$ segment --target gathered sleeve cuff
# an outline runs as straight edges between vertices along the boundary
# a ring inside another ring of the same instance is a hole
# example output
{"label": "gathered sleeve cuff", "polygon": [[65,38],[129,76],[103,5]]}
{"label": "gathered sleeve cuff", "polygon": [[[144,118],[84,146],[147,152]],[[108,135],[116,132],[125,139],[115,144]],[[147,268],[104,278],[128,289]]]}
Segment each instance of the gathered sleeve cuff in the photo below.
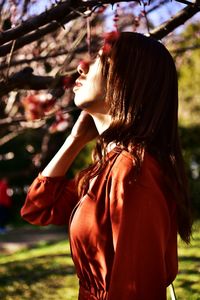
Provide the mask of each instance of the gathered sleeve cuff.
{"label": "gathered sleeve cuff", "polygon": [[68,224],[71,213],[73,209],[78,201],[77,189],[74,180],[67,180],[64,176],[60,177],[46,177],[39,174],[37,178],[33,182],[29,189],[25,202],[21,210],[21,214],[22,218],[32,224],[37,225],[47,225],[51,224],[58,225],[64,225]]}

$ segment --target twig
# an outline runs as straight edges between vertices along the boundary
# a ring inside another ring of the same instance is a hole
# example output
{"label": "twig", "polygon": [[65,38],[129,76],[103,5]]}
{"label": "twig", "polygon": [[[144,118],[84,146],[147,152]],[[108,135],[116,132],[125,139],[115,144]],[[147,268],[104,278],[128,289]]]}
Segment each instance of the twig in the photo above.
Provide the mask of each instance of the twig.
{"label": "twig", "polygon": [[145,0],[142,1],[143,7],[143,12],[146,23],[146,27],[147,27],[148,34],[150,34],[150,31],[149,22],[147,17],[146,4],[144,1]]}
{"label": "twig", "polygon": [[0,125],[4,125],[17,123],[21,121],[25,121],[25,117],[21,116],[17,116],[19,117],[13,117],[15,118],[9,117],[5,118],[0,120]]}
{"label": "twig", "polygon": [[[29,64],[33,62],[41,61],[46,60],[50,58],[52,58],[65,55],[70,51],[67,50],[62,50],[55,53],[50,54],[42,56],[37,56],[33,57],[30,59],[13,60],[10,65],[10,67],[16,66],[18,65]],[[8,63],[2,63],[0,66],[0,70],[2,70],[8,67]]]}
{"label": "twig", "polygon": [[87,27],[87,40],[88,52],[90,56],[91,54],[91,30],[90,17],[87,17],[86,21]]}
{"label": "twig", "polygon": [[170,52],[178,55],[179,54],[181,54],[187,51],[192,50],[200,49],[200,45],[197,44],[197,45],[190,46],[177,49],[174,49],[170,50]]}
{"label": "twig", "polygon": [[[18,39],[23,36],[33,31],[54,21],[64,24],[73,19],[74,19],[81,15],[78,13],[83,13],[88,7],[91,9],[99,5],[107,4],[111,3],[124,2],[117,0],[104,0],[100,2],[96,0],[86,2],[80,1],[82,0],[74,1],[67,0],[63,2],[60,2],[57,6],[50,9],[44,12],[37,16],[30,18],[14,28],[4,31],[0,33],[0,46],[11,41],[11,40]],[[132,1],[139,2],[138,0],[129,0],[125,2],[134,2]],[[74,11],[72,14],[72,7]]]}
{"label": "twig", "polygon": [[53,21],[59,21],[66,17],[67,14],[70,13],[69,5],[71,1],[68,0],[63,3],[61,3],[47,11],[44,12],[37,16],[30,18],[27,20],[23,22],[20,25],[0,33],[0,45],[1,45],[15,39],[17,39],[26,34],[38,29],[40,27],[50,23]]}
{"label": "twig", "polygon": [[[32,33],[26,35],[17,39],[15,46],[15,51],[30,43],[31,43],[56,30],[60,27],[60,23],[59,25],[58,22],[54,21],[53,22],[49,24],[42,28],[37,29],[37,30]],[[1,46],[0,47],[0,55],[1,57],[7,55],[10,51],[12,46],[12,42],[10,42],[5,45]],[[75,15],[71,14],[65,18],[63,22],[66,23],[73,19],[77,18],[76,17]]]}
{"label": "twig", "polygon": [[169,21],[165,22],[158,27],[150,31],[150,36],[151,36],[159,40],[166,36],[167,35],[179,26],[183,24],[194,15],[199,12],[199,8],[196,6],[189,5],[180,11],[172,18]]}
{"label": "twig", "polygon": [[[33,62],[47,60],[47,59],[56,57],[61,56],[68,54],[72,50],[60,50],[58,52],[42,56],[37,56],[30,59],[23,59],[15,61],[14,60],[11,62],[10,67],[16,66],[18,65],[29,64]],[[79,54],[87,51],[87,49],[86,45],[83,46],[76,49],[76,53]],[[8,64],[6,63],[0,65],[0,70],[2,70],[8,67]],[[73,54],[75,54],[74,52]]]}
{"label": "twig", "polygon": [[10,133],[3,137],[1,137],[0,142],[0,146],[4,145],[5,144],[16,137],[20,134],[24,132],[24,130],[25,129],[21,128],[15,131]]}
{"label": "twig", "polygon": [[80,44],[82,40],[85,36],[86,34],[86,30],[82,30],[82,32],[81,30],[78,36],[72,44],[70,50],[69,50],[65,60],[63,63],[62,67],[59,70],[56,75],[62,75],[64,70],[65,70],[67,65],[69,64],[73,54],[78,45]]}
{"label": "twig", "polygon": [[193,2],[185,0],[174,0],[177,2],[183,3],[183,4],[195,6],[200,9],[200,4]]}
{"label": "twig", "polygon": [[49,146],[50,137],[50,133],[47,131],[44,135],[42,140],[40,152],[36,154],[33,158],[33,162],[35,166],[39,168],[41,166],[42,162],[45,158],[48,152],[49,148],[48,146]]}
{"label": "twig", "polygon": [[13,40],[11,49],[8,59],[8,68],[6,76],[6,80],[8,80],[10,67],[11,62],[13,53],[14,51],[15,43],[16,45],[16,40]]}
{"label": "twig", "polygon": [[5,114],[10,116],[12,115],[12,111],[14,104],[18,98],[19,94],[18,92],[14,91],[13,90],[10,94],[10,96],[8,98],[7,103],[5,107],[5,111],[4,109]]}
{"label": "twig", "polygon": [[1,4],[0,5],[0,15],[1,13],[1,12],[6,1],[7,0],[3,0]]}
{"label": "twig", "polygon": [[[24,122],[28,122],[27,121],[24,116],[18,116],[13,118],[9,117],[5,118],[0,120],[0,126],[9,125],[7,124],[12,125],[16,123]],[[51,117],[55,117],[55,111],[51,112],[53,113],[50,113],[42,118],[32,121],[31,122],[36,124],[42,120],[47,120],[53,118]],[[78,110],[80,109],[74,106],[70,106],[63,109],[62,110],[63,114],[65,114],[73,112]]]}
{"label": "twig", "polygon": [[80,11],[70,6],[69,9],[70,7],[71,11],[75,12],[76,14],[82,17],[85,17],[84,13],[80,12]]}
{"label": "twig", "polygon": [[163,0],[161,1],[157,4],[154,5],[146,11],[146,14],[148,14],[152,12],[153,11],[154,11],[159,8],[163,5],[165,5],[167,3],[173,1],[171,0]]}
{"label": "twig", "polygon": [[13,90],[18,89],[32,89],[34,90],[47,89],[54,86],[55,82],[55,78],[50,76],[37,76],[33,74],[32,75],[33,69],[27,67],[23,69],[23,70],[12,75],[7,81],[0,82],[0,96],[2,96]]}
{"label": "twig", "polygon": [[[67,0],[67,1],[59,4],[58,7],[52,9],[40,15],[22,23],[23,24],[17,27],[0,33],[0,45],[13,39],[17,39],[15,50],[19,49],[25,45],[37,40],[47,34],[54,31],[59,28],[58,22],[63,24],[68,22],[73,19],[77,18],[78,16],[77,12],[72,12],[69,8],[71,2],[72,7],[72,1]],[[173,23],[173,18],[169,23],[166,23],[150,32],[150,35],[155,36],[155,38],[161,39],[165,36],[170,32],[190,18],[199,11],[199,4],[196,2],[195,4],[191,4],[185,9],[189,12],[185,13],[185,18],[180,15],[180,22],[177,17]],[[79,12],[84,12],[87,7],[92,8],[100,3],[96,0],[84,2],[80,1],[74,1],[73,6],[74,9],[78,8]],[[11,42],[5,45],[0,47],[0,56],[4,56],[10,52],[12,46]],[[114,0],[110,1],[103,0],[100,5],[112,3],[112,4],[123,1]],[[48,24],[44,28],[37,30],[32,33],[28,33],[41,26],[46,25],[44,24]],[[139,0],[135,0],[135,2],[140,2]],[[125,2],[133,2],[129,0]],[[30,34],[22,36],[27,33]],[[53,22],[49,24],[49,22]]]}

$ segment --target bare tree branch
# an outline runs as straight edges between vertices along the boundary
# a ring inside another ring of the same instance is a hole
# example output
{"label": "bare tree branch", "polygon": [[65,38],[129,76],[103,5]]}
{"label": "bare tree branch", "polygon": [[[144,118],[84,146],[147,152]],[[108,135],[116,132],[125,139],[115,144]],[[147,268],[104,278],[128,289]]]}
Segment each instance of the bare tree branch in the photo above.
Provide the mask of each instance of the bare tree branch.
{"label": "bare tree branch", "polygon": [[[10,78],[6,78],[6,80],[0,83],[0,96],[6,95],[9,91],[17,89],[32,89],[36,90],[53,88],[52,95],[57,98],[64,94],[64,89],[62,85],[62,78],[66,75],[64,71],[65,67],[69,64],[70,60],[73,58],[76,47],[79,45],[86,33],[83,29],[78,35],[72,44],[69,52],[59,71],[55,77],[45,76],[37,76],[33,75],[33,68],[27,67],[17,73],[13,74]],[[72,80],[77,78],[77,69],[76,71],[71,73]]]}
{"label": "bare tree branch", "polygon": [[157,3],[151,7],[151,8],[147,10],[147,14],[152,13],[150,12],[154,11],[159,8],[163,5],[165,5],[167,3],[173,1],[171,0],[162,0],[158,3]]}
{"label": "bare tree branch", "polygon": [[[54,97],[61,97],[64,93],[64,89],[62,85],[62,80],[63,76],[54,76],[56,77],[48,76],[38,76],[33,74],[33,69],[29,67],[27,67],[22,70],[14,74],[6,81],[1,81],[0,84],[0,97],[10,92],[10,91],[22,89],[29,90],[36,90],[49,89],[53,90],[51,92]],[[78,77],[78,73],[76,69],[75,69],[73,73],[69,74],[73,82]]]}
{"label": "bare tree branch", "polygon": [[178,55],[179,54],[181,54],[187,51],[191,50],[195,50],[200,49],[200,45],[196,44],[198,45],[194,45],[186,47],[176,49],[170,50],[170,52]]}
{"label": "bare tree branch", "polygon": [[[45,35],[50,33],[56,30],[62,25],[55,21],[53,21],[53,22],[43,27],[38,29],[32,33],[26,35],[17,39],[15,44],[14,51],[15,51],[30,43],[31,43],[41,38]],[[7,55],[11,50],[13,42],[9,42],[8,44],[1,46],[0,47],[0,57]],[[65,23],[69,22],[71,20],[76,18],[76,17],[75,13],[73,13],[71,14],[65,18]]]}
{"label": "bare tree branch", "polygon": [[[51,89],[58,88],[56,89],[62,88],[61,81],[62,76],[58,77],[58,76],[54,77],[48,76],[38,76],[33,74],[33,69],[29,67],[27,67],[23,69],[23,70],[16,73],[11,76],[6,82],[4,81],[0,82],[0,97],[7,94],[8,93],[13,90],[17,90],[21,89],[32,90]],[[191,49],[195,49],[195,47],[194,46],[186,49],[174,50],[173,52],[177,53],[185,51]],[[72,76],[76,77],[76,70],[74,70],[74,76],[72,73]],[[10,121],[9,117],[5,122],[10,122]]]}
{"label": "bare tree branch", "polygon": [[[33,74],[33,70],[30,68],[25,68],[25,69],[13,75],[6,81],[0,82],[0,96],[4,95],[12,90],[19,89],[31,89],[36,90],[53,88],[58,78],[54,78],[49,76],[37,76]],[[190,18],[199,11],[198,7],[195,5],[190,5],[185,8],[179,12],[170,20],[161,25],[160,27],[155,29],[150,32],[150,35],[156,38],[156,39],[160,39],[167,35],[170,32]],[[52,23],[37,31],[19,39],[16,43],[16,47],[20,47],[23,43],[23,40],[29,40],[29,42],[42,36],[48,32],[52,32],[51,31],[53,27],[54,30],[60,26],[55,20]],[[70,13],[70,18],[76,18],[76,12]],[[0,55],[2,54],[1,51],[4,47],[9,47],[9,44],[4,46],[0,47]],[[91,6],[98,2],[94,1],[89,1]],[[77,6],[82,1],[73,1]],[[101,3],[106,3],[109,1],[101,1]],[[28,76],[26,75],[28,71]],[[64,3],[68,3],[69,1]],[[69,18],[69,16],[66,17]]]}
{"label": "bare tree branch", "polygon": [[[22,122],[23,122],[23,128],[31,128],[29,127],[37,128],[41,127],[45,125],[45,120],[49,120],[50,119],[55,118],[55,111],[49,113],[41,118],[36,120],[28,121],[26,120],[25,116],[6,117],[7,118],[1,119],[0,120],[0,127],[4,127],[9,125],[17,125]],[[63,114],[67,114],[71,112],[77,111],[80,109],[74,106],[67,106],[62,110]],[[30,125],[31,122],[31,127]]]}
{"label": "bare tree branch", "polygon": [[15,45],[16,44],[16,40],[13,40],[11,49],[8,59],[8,66],[6,78],[8,79],[9,75],[10,65],[12,58]]}
{"label": "bare tree branch", "polygon": [[40,27],[45,25],[53,21],[59,21],[65,17],[66,15],[70,13],[70,8],[69,10],[70,2],[72,1],[67,0],[66,2],[57,4],[57,6],[47,11],[46,11],[39,15],[31,18],[23,22],[19,25],[14,28],[5,31],[0,33],[0,45],[1,45],[15,39],[17,39],[22,36],[32,31],[36,30]]}
{"label": "bare tree branch", "polygon": [[[0,47],[0,56],[4,56],[10,52],[13,43],[8,41],[13,39],[17,39],[15,46],[14,51],[24,46],[25,45],[37,40],[45,35],[58,29],[61,25],[66,23],[76,18],[86,10],[86,9],[101,5],[110,3],[113,4],[117,2],[122,2],[116,0],[110,1],[106,0],[102,1],[88,1],[82,2],[81,0],[73,1],[73,5],[71,1],[67,0],[66,2],[60,3],[55,7],[31,19],[24,22],[20,25],[13,29],[10,29],[4,32],[0,33],[0,45],[6,42],[10,43]],[[158,27],[150,32],[150,35],[158,39],[161,39],[176,28],[181,25],[199,11],[199,8],[197,4],[191,4],[178,13],[174,18]],[[43,28],[37,28],[41,26],[44,26]],[[36,30],[32,33],[28,33],[34,30]],[[134,0],[138,3],[140,1]],[[131,2],[130,0],[125,2]],[[45,26],[44,25],[48,23],[49,24]]]}
{"label": "bare tree branch", "polygon": [[[44,61],[50,58],[54,58],[60,56],[62,56],[68,54],[69,51],[67,50],[60,50],[60,51],[46,55],[42,56],[36,56],[30,59],[13,60],[10,64],[10,67],[26,64],[31,64],[29,63],[40,61]],[[2,70],[8,67],[8,63],[5,63],[0,65],[0,70]],[[86,51],[87,49],[85,46],[83,51]],[[78,48],[77,50],[79,50]]]}
{"label": "bare tree branch", "polygon": [[1,12],[6,1],[7,0],[3,0],[1,4],[0,5],[0,15],[1,13]]}
{"label": "bare tree branch", "polygon": [[22,121],[26,121],[26,120],[24,116],[17,116],[13,117],[7,117],[3,119],[0,120],[0,126],[4,125],[8,125],[12,124],[12,125],[16,123],[18,124],[18,123]]}
{"label": "bare tree branch", "polygon": [[19,128],[17,131],[11,132],[6,135],[3,137],[1,137],[0,143],[0,147],[1,146],[5,144],[16,137],[20,134],[21,134],[25,131],[24,130],[23,128]]}
{"label": "bare tree branch", "polygon": [[196,2],[196,3],[190,1],[184,0],[176,0],[174,1],[178,2],[188,5],[194,5],[198,7],[200,10],[200,3],[199,5],[198,0]]}
{"label": "bare tree branch", "polygon": [[[30,64],[30,63],[40,61],[47,60],[50,58],[52,58],[65,55],[69,53],[69,51],[67,50],[61,50],[61,51],[43,56],[40,56],[34,57],[30,59],[24,59],[16,61],[12,61],[10,65],[10,67],[17,66],[17,65]],[[177,53],[177,54],[185,52],[191,50],[195,50],[200,48],[200,45],[197,44],[197,45],[190,46],[178,49],[169,50],[171,51],[169,52]],[[87,47],[85,45],[84,47],[78,48],[76,51],[76,53],[81,53],[87,51]],[[8,67],[8,64],[4,64],[0,65],[0,70],[2,70]]]}
{"label": "bare tree branch", "polygon": [[150,36],[151,36],[159,40],[161,39],[171,32],[179,26],[183,24],[194,15],[199,12],[199,8],[195,5],[189,5],[180,11],[172,18],[168,21],[163,23],[162,25],[156,28],[150,32]]}
{"label": "bare tree branch", "polygon": [[49,76],[38,76],[31,74],[33,73],[33,69],[29,67],[26,67],[26,68],[19,72],[11,76],[6,82],[4,81],[0,82],[0,96],[2,96],[8,93],[13,90],[18,89],[30,89],[37,90],[53,88],[59,79]]}
{"label": "bare tree branch", "polygon": [[[44,61],[50,58],[54,58],[60,56],[62,56],[67,54],[72,51],[70,50],[59,50],[61,51],[57,51],[57,52],[42,56],[37,56],[30,59],[26,59],[16,60],[17,61],[13,60],[10,64],[10,67],[16,66],[18,65],[29,64],[33,62],[42,61]],[[75,53],[78,54],[82,53],[87,51],[87,47],[85,44],[84,46],[77,48]],[[0,70],[2,70],[8,67],[8,63],[2,63],[0,66]]]}
{"label": "bare tree branch", "polygon": [[[74,12],[72,17],[67,20],[66,21],[66,17],[72,12],[78,11],[76,12],[82,13],[89,8],[93,8],[93,7],[111,3],[112,4],[123,1],[114,0],[110,1],[106,0],[100,1],[95,0],[91,1],[87,1],[75,0],[71,1],[67,0],[65,2],[59,3],[54,7],[46,11],[35,17],[30,18],[14,28],[5,31],[0,33],[0,45],[21,37],[33,31],[38,29],[38,28],[50,23],[53,21],[63,24],[67,22],[72,19],[79,16],[81,14],[76,13],[76,17]],[[125,2],[132,2],[132,0],[129,0]],[[134,0],[135,2],[139,2],[138,0]]]}

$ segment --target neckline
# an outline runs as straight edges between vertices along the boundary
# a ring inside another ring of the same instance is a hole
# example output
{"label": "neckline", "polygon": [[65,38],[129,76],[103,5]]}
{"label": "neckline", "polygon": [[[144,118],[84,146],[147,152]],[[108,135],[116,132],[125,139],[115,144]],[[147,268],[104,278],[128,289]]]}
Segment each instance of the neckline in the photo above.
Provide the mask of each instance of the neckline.
{"label": "neckline", "polygon": [[114,155],[114,154],[119,153],[123,150],[119,145],[115,145],[109,152],[108,151],[105,157],[107,158],[108,157],[109,158]]}

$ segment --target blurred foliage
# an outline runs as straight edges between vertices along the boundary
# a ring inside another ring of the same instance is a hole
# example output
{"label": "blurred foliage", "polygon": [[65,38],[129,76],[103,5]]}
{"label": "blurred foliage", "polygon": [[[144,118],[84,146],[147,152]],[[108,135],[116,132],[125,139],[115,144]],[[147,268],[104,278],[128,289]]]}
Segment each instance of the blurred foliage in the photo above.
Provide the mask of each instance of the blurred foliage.
{"label": "blurred foliage", "polygon": [[180,100],[179,115],[180,124],[185,127],[189,126],[189,127],[200,124],[199,116],[200,110],[200,23],[196,23],[194,24],[190,24],[186,29],[180,36],[180,42],[176,46],[180,48],[186,48],[192,46],[195,48],[190,50],[185,51],[182,55],[176,57],[176,61],[178,70],[179,84],[179,96]]}
{"label": "blurred foliage", "polygon": [[[196,23],[192,24],[189,24],[183,32],[179,35],[179,39],[176,45],[176,49],[184,49],[186,50],[175,55],[175,59],[178,71],[179,85],[179,121],[180,135],[183,149],[183,153],[186,165],[189,181],[191,198],[193,209],[194,217],[200,217],[200,197],[199,199],[200,191],[200,139],[199,141],[200,133],[200,57],[200,23]],[[191,47],[192,45],[195,49],[186,49]]]}
{"label": "blurred foliage", "polygon": [[[50,140],[48,142],[48,150],[41,160],[41,151],[43,138],[45,134],[45,129],[39,128],[41,129],[29,129],[23,134],[14,139],[0,148],[0,153],[9,153],[11,150],[14,155],[14,159],[0,161],[0,178],[4,177],[8,178],[9,184],[13,191],[13,203],[10,222],[16,226],[21,226],[23,221],[20,215],[20,209],[24,203],[28,187],[32,183],[33,179],[37,176],[48,163],[61,146],[69,133],[69,129],[65,132],[59,132],[49,135]],[[91,163],[91,152],[95,142],[91,142],[81,151],[68,172],[66,177],[71,178],[78,174],[76,173],[87,166]],[[78,112],[77,112],[73,113],[74,123],[79,114]]]}

